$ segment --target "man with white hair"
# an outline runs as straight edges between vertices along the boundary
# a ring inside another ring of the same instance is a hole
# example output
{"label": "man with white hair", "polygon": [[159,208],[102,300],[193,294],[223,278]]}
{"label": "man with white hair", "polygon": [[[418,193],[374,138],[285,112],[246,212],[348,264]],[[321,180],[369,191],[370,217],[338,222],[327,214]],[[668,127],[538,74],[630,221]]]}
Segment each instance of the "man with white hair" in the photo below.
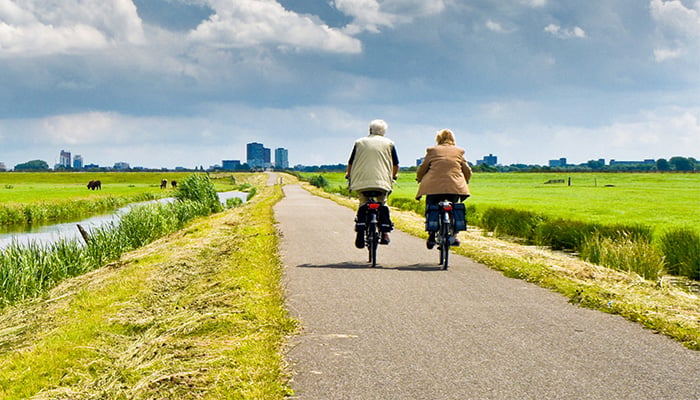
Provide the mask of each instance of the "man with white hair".
{"label": "man with white hair", "polygon": [[[392,191],[393,181],[397,179],[399,164],[397,153],[393,142],[384,136],[388,126],[384,120],[372,120],[369,127],[369,135],[355,141],[354,146],[348,164],[346,176],[350,184],[349,189],[358,193],[360,206],[356,221],[359,224],[364,222],[361,213],[363,205],[369,200],[365,192],[373,191],[380,193],[375,199],[384,205],[379,215],[380,229],[382,233],[380,244],[389,244],[389,233],[393,228],[389,215],[388,207],[384,204],[388,194]],[[364,248],[364,242],[363,231],[356,225],[357,234],[355,244],[357,248]]]}

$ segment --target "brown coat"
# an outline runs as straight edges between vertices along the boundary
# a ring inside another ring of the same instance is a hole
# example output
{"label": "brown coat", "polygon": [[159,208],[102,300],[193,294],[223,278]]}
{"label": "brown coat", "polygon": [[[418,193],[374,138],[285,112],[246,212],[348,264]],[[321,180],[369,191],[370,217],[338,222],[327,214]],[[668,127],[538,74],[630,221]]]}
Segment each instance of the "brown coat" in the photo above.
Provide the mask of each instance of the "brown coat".
{"label": "brown coat", "polygon": [[464,156],[465,150],[454,145],[443,144],[428,148],[424,160],[417,170],[417,179],[420,184],[416,198],[419,199],[423,195],[436,194],[450,194],[469,195],[468,183],[472,175],[472,171],[467,162]]}

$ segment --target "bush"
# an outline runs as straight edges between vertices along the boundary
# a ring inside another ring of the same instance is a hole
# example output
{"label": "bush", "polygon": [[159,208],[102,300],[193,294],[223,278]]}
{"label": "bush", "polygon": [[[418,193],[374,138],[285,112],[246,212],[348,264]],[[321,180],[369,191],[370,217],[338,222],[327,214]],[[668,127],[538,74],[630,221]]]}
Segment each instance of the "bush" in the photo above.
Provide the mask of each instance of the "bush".
{"label": "bush", "polygon": [[309,181],[310,184],[319,188],[324,188],[328,186],[329,184],[327,180],[324,176],[320,175],[317,175],[310,178]]}
{"label": "bush", "polygon": [[660,238],[660,248],[665,258],[666,269],[671,275],[684,276],[700,281],[700,234],[697,232],[688,228],[683,228],[668,232]]}

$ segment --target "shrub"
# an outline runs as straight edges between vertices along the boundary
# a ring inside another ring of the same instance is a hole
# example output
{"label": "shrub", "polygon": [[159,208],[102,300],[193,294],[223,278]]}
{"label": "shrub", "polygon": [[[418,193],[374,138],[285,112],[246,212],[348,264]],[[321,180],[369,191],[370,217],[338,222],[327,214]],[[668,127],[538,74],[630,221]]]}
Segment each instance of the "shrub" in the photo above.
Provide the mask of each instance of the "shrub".
{"label": "shrub", "polygon": [[700,234],[697,232],[688,228],[682,228],[668,232],[661,236],[660,241],[660,246],[661,251],[665,257],[665,263],[667,271],[671,274],[679,276],[685,276],[696,280],[700,280]]}
{"label": "shrub", "polygon": [[324,176],[320,175],[317,175],[310,178],[309,181],[310,184],[319,188],[324,188],[328,186],[329,184],[327,180]]}

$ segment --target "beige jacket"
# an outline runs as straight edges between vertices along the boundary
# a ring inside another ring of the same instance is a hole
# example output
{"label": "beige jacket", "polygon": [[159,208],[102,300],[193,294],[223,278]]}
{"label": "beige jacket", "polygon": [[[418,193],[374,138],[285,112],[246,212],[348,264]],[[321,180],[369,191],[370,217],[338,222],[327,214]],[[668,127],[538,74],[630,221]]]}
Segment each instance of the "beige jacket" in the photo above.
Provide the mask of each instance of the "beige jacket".
{"label": "beige jacket", "polygon": [[371,135],[359,139],[355,142],[354,149],[355,154],[350,172],[350,190],[355,191],[359,191],[371,189],[379,189],[387,192],[391,192],[393,183],[392,178],[393,170],[392,172],[393,164],[392,152],[394,144],[391,140],[380,135]]}
{"label": "beige jacket", "polygon": [[472,175],[472,171],[464,156],[465,150],[457,146],[444,144],[428,148],[424,160],[417,170],[417,179],[420,184],[416,198],[419,200],[422,195],[437,194],[450,194],[469,195],[469,191],[468,184]]}

